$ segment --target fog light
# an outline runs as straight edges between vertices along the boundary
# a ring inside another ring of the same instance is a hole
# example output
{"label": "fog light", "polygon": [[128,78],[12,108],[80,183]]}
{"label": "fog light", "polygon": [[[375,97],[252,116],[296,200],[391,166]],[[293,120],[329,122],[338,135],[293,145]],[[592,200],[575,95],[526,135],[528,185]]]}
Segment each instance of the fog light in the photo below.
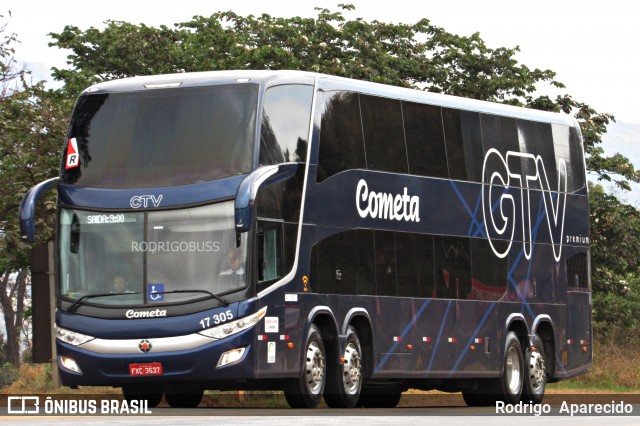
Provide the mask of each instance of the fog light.
{"label": "fog light", "polygon": [[245,352],[245,347],[239,348],[228,351],[222,354],[218,363],[217,367],[222,367],[239,361],[243,356]]}
{"label": "fog light", "polygon": [[66,369],[79,374],[83,374],[80,368],[76,362],[71,358],[61,356],[59,359],[62,366]]}

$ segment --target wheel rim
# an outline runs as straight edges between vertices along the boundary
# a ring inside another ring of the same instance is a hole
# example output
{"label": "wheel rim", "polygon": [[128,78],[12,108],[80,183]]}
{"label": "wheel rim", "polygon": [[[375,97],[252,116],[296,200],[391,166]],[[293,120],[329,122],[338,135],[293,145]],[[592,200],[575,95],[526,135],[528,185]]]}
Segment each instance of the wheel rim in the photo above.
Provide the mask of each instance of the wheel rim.
{"label": "wheel rim", "polygon": [[545,368],[544,359],[540,352],[534,350],[531,354],[529,361],[529,376],[531,385],[533,390],[537,391],[543,386],[545,382],[546,374]]}
{"label": "wheel rim", "polygon": [[322,392],[323,388],[325,373],[325,360],[323,352],[319,345],[316,341],[310,342],[307,350],[306,365],[306,382],[310,393],[317,395]]}
{"label": "wheel rim", "polygon": [[351,395],[355,394],[359,391],[361,379],[361,356],[357,347],[353,343],[349,343],[345,351],[343,367],[343,381],[345,392]]}
{"label": "wheel rim", "polygon": [[512,395],[513,394],[517,394],[521,389],[521,370],[520,359],[518,355],[518,349],[514,347],[510,347],[507,354],[506,361],[506,372],[507,384]]}

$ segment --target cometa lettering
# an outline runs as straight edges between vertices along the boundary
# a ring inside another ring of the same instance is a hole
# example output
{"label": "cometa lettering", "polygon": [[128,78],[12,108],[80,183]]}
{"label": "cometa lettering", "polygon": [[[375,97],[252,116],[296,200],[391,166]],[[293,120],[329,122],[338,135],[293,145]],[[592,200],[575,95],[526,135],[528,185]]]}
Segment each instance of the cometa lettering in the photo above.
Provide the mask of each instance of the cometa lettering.
{"label": "cometa lettering", "polygon": [[410,196],[406,187],[404,189],[403,194],[395,194],[369,191],[367,182],[362,178],[358,183],[356,190],[356,207],[361,218],[365,218],[369,217],[382,219],[412,222],[420,222],[419,211],[419,196]]}
{"label": "cometa lettering", "polygon": [[135,318],[147,318],[162,317],[166,317],[166,310],[157,309],[150,311],[140,311],[128,310],[126,313],[126,318],[132,319]]}

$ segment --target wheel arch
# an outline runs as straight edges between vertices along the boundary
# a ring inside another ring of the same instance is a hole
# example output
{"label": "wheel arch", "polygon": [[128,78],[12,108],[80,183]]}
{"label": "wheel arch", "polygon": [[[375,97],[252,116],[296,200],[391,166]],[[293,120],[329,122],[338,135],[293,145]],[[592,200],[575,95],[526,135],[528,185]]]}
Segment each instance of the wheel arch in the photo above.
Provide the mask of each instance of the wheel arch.
{"label": "wheel arch", "polygon": [[337,321],[333,312],[328,306],[316,306],[310,311],[305,325],[304,336],[306,336],[312,324],[315,324],[320,330],[323,340],[333,342],[337,339],[338,333]]}
{"label": "wheel arch", "polygon": [[[368,377],[372,376],[374,364],[374,337],[371,318],[366,309],[362,308],[352,308],[347,314],[343,323],[341,332],[341,336],[346,336],[347,330],[350,325],[354,327],[358,335],[365,362],[364,363],[365,367],[364,376]],[[343,349],[344,343],[341,337],[341,351]]]}
{"label": "wheel arch", "polygon": [[505,338],[508,333],[512,331],[517,335],[521,345],[523,349],[529,346],[529,328],[525,319],[524,315],[517,313],[518,314],[510,314],[505,323],[504,334]]}
{"label": "wheel arch", "polygon": [[545,361],[547,364],[547,372],[550,376],[555,377],[556,367],[556,362],[555,355],[556,351],[555,326],[552,319],[549,315],[539,315],[534,321],[531,332],[531,339],[538,338],[542,341],[545,354]]}

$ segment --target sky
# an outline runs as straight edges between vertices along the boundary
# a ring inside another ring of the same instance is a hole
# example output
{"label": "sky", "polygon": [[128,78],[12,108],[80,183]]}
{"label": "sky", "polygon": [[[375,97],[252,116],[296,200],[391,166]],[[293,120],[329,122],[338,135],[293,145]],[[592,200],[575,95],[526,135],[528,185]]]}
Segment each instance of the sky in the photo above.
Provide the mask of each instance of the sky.
{"label": "sky", "polygon": [[337,10],[337,4],[350,2],[356,6],[356,11],[344,13],[349,18],[361,17],[367,20],[412,23],[424,18],[452,33],[470,35],[477,31],[491,48],[520,46],[519,61],[531,68],[550,69],[557,72],[557,79],[567,86],[566,91],[579,101],[586,102],[598,111],[612,113],[618,121],[640,123],[640,85],[637,81],[637,71],[640,64],[637,43],[640,39],[640,3],[624,0],[481,0],[298,0],[294,1],[182,0],[178,1],[152,0],[0,0],[0,12],[6,21],[11,10],[8,30],[17,34],[21,42],[16,51],[16,57],[27,64],[37,78],[50,80],[49,71],[52,66],[65,67],[67,52],[48,45],[50,32],[61,32],[65,25],[75,25],[82,29],[101,28],[105,20],[120,20],[136,24],[143,23],[150,26],[169,25],[190,20],[195,15],[208,16],[217,11],[230,10],[242,15],[267,13],[273,16],[316,16],[314,6]]}

